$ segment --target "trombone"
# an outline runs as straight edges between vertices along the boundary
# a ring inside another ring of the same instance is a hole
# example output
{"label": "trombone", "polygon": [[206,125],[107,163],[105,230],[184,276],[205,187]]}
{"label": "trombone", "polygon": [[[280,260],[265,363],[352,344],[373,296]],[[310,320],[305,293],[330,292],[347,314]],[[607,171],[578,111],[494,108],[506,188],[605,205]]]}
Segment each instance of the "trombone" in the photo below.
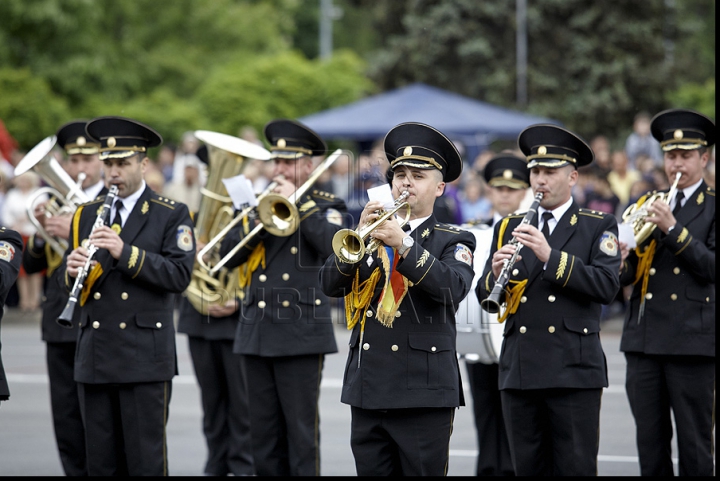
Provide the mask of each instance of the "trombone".
{"label": "trombone", "polygon": [[49,185],[35,190],[32,197],[26,206],[27,215],[30,221],[49,246],[60,256],[64,255],[68,245],[67,241],[60,237],[50,235],[35,217],[34,212],[36,203],[46,194],[50,195],[51,199],[46,205],[44,214],[48,217],[74,213],[79,205],[91,200],[82,189],[82,183],[86,177],[85,173],[79,173],[77,182],[73,181],[71,176],[66,172],[51,153],[58,139],[54,135],[44,139],[29,151],[15,168],[14,175],[18,176],[31,170],[35,171]]}
{"label": "trombone", "polygon": [[359,261],[364,257],[366,253],[373,253],[383,242],[373,238],[366,244],[366,240],[372,232],[389,219],[395,216],[398,211],[404,208],[406,209],[405,217],[400,222],[401,227],[405,225],[409,220],[411,212],[411,208],[409,204],[406,200],[409,196],[409,192],[405,191],[395,200],[392,208],[386,211],[382,210],[376,212],[381,216],[356,230],[348,229],[343,229],[337,232],[333,237],[332,244],[335,255],[342,261],[346,263],[355,263]]}
{"label": "trombone", "polygon": [[276,193],[271,192],[276,185],[271,184],[258,198],[258,207],[249,207],[238,213],[228,226],[212,239],[208,243],[197,255],[198,262],[206,266],[208,265],[200,258],[218,244],[237,223],[249,215],[253,209],[256,210],[260,223],[255,226],[249,233],[209,270],[209,275],[214,275],[253,238],[264,229],[274,236],[284,237],[292,235],[300,225],[300,216],[296,203],[317,180],[343,153],[342,149],[337,149],[318,167],[314,171],[305,183],[301,186],[288,198]]}

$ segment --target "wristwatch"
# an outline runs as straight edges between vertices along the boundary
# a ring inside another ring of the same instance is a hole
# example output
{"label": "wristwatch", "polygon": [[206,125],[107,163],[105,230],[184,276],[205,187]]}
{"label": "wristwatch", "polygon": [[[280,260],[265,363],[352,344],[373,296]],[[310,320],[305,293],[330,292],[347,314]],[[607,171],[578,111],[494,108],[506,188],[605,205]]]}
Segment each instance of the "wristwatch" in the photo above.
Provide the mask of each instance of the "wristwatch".
{"label": "wristwatch", "polygon": [[401,257],[404,253],[414,245],[414,239],[410,236],[405,236],[403,239],[401,247],[398,249],[398,253]]}

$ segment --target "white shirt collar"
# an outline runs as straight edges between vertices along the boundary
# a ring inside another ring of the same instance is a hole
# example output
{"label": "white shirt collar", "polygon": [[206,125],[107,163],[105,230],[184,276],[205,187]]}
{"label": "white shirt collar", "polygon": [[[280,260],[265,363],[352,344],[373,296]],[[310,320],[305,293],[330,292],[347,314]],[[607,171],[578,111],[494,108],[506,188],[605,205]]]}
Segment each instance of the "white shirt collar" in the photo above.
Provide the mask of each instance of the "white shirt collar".
{"label": "white shirt collar", "polygon": [[410,229],[408,233],[413,231],[425,222],[431,216],[426,216],[426,217],[414,219],[410,221],[409,220]]}
{"label": "white shirt collar", "polygon": [[[116,205],[118,200],[122,201],[123,205],[123,208],[120,213],[123,221],[123,226],[125,222],[126,222],[130,212],[132,212],[135,205],[146,188],[146,184],[144,180],[143,180],[140,188],[135,192],[129,196],[125,198],[121,198],[118,196],[115,201]],[[112,206],[113,211],[110,215],[114,216],[115,205]]]}
{"label": "white shirt collar", "polygon": [[[696,183],[683,189],[678,189],[678,193],[682,191],[686,202],[694,193],[700,186],[703,181],[703,180],[702,176]],[[673,204],[672,208],[674,209],[675,205],[675,200],[673,200]],[[677,196],[676,194],[676,198],[677,200]]]}

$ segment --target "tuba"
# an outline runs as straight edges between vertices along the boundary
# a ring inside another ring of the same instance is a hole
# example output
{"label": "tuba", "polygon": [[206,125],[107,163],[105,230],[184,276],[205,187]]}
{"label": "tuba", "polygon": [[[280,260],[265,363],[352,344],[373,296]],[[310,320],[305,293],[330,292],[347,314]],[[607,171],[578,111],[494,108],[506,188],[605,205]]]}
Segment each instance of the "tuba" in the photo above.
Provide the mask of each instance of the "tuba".
{"label": "tuba", "polygon": [[45,207],[45,215],[48,217],[66,214],[73,214],[79,205],[92,200],[82,191],[82,183],[85,177],[84,173],[79,174],[77,184],[62,167],[52,153],[57,140],[56,136],[51,136],[44,139],[29,151],[15,168],[14,175],[18,176],[31,170],[35,171],[49,186],[36,189],[26,207],[28,218],[49,246],[60,256],[64,255],[68,245],[66,240],[49,234],[35,217],[34,210],[37,203],[45,194],[49,194],[50,198]]}
{"label": "tuba", "polygon": [[667,193],[655,191],[648,195],[644,196],[637,202],[627,207],[622,216],[623,224],[630,225],[633,229],[635,240],[638,246],[642,244],[651,234],[658,225],[645,221],[650,214],[647,212],[647,208],[655,202],[663,202],[670,205],[676,194],[677,188],[682,173],[678,172],[672,185]]}
{"label": "tuba", "polygon": [[399,223],[402,228],[409,220],[411,213],[411,209],[409,204],[406,200],[409,196],[409,192],[405,191],[394,201],[393,207],[388,210],[381,210],[376,212],[380,217],[355,230],[349,229],[342,229],[335,234],[332,241],[332,245],[334,253],[342,262],[349,263],[355,263],[362,259],[366,253],[373,253],[382,243],[376,239],[371,239],[366,245],[365,243],[372,232],[386,221],[394,217],[397,212],[404,208],[406,210],[405,216]]}
{"label": "tuba", "polygon": [[208,147],[208,175],[205,187],[201,188],[202,197],[195,223],[195,236],[198,242],[206,245],[196,257],[190,283],[185,292],[187,299],[199,313],[207,315],[209,305],[224,305],[236,292],[238,285],[238,270],[219,269],[210,272],[219,260],[219,244],[211,242],[225,225],[231,222],[235,216],[232,202],[221,179],[237,176],[241,174],[251,159],[269,160],[271,153],[262,147],[236,137],[216,132],[197,130],[194,135]]}

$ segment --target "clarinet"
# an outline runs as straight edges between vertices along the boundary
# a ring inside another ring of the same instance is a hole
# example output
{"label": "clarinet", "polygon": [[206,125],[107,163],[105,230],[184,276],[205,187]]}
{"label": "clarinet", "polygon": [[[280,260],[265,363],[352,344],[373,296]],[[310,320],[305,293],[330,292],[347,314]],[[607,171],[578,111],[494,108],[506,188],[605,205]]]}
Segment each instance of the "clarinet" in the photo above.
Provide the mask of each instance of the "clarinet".
{"label": "clarinet", "polygon": [[[65,307],[56,322],[61,326],[68,329],[72,328],[72,320],[74,312],[86,278],[90,270],[92,260],[98,248],[90,242],[87,247],[88,255],[84,265],[79,269],[72,289]],[[107,221],[111,208],[113,202],[118,192],[118,186],[112,185],[106,196],[91,230],[90,235],[99,227],[104,225]]]}
{"label": "clarinet", "polygon": [[[504,260],[501,272],[489,296],[481,302],[481,307],[489,313],[494,314],[500,311],[499,299],[509,281],[510,273],[517,259],[518,254],[523,246],[514,236],[508,243],[510,245],[517,245],[516,250],[510,258]],[[541,192],[536,195],[534,200],[520,224],[525,225],[532,223],[537,212],[538,207],[543,197],[543,193]]]}

